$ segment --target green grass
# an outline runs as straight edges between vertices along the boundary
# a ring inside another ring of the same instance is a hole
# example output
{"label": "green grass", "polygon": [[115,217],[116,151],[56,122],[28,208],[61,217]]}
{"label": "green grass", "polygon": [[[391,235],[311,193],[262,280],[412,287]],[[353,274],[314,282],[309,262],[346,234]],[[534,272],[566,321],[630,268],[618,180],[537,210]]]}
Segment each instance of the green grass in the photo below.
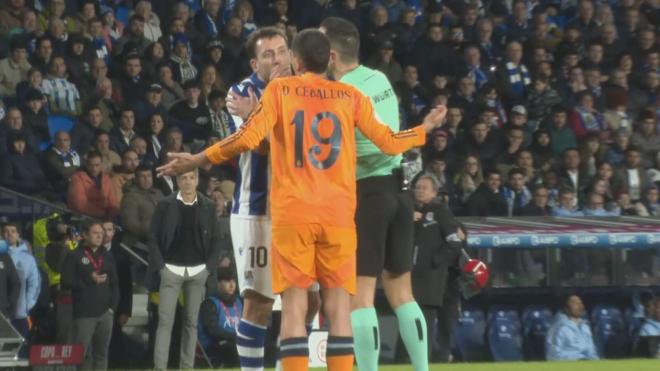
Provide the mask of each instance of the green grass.
{"label": "green grass", "polygon": [[[630,360],[615,360],[593,361],[569,362],[527,362],[505,363],[471,363],[439,364],[431,365],[430,371],[539,371],[646,371],[660,371],[660,360],[642,360],[632,359]],[[412,366],[400,365],[392,365],[390,366],[380,366],[379,371],[403,371],[412,370]],[[321,368],[311,369],[314,370],[324,370]]]}

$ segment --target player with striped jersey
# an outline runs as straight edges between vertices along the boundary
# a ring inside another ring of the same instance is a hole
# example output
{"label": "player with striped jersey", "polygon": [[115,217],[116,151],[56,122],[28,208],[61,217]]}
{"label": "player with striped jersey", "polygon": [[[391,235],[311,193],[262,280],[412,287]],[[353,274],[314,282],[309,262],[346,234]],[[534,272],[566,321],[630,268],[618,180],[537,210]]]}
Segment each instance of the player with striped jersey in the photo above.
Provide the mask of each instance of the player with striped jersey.
{"label": "player with striped jersey", "polygon": [[[243,316],[237,328],[237,346],[242,370],[262,370],[264,365],[264,349],[266,328],[272,309],[275,297],[272,291],[270,262],[271,232],[271,223],[268,211],[269,167],[267,154],[262,151],[247,151],[239,156],[238,169],[230,222],[232,240],[238,275],[238,285],[244,300]],[[239,83],[232,85],[227,100],[228,109],[231,114],[230,129],[233,133],[240,129],[244,121],[248,117],[269,81],[277,77],[291,75],[291,59],[286,37],[280,30],[266,26],[254,32],[247,41],[246,47],[253,73]],[[313,301],[309,313],[316,313],[319,304]]]}

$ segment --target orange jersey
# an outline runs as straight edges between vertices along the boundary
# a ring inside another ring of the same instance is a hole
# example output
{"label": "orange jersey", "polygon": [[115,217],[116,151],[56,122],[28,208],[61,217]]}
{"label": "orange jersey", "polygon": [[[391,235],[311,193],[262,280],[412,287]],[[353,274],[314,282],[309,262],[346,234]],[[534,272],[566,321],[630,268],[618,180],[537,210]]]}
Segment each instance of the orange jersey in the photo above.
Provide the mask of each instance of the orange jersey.
{"label": "orange jersey", "polygon": [[349,85],[325,79],[318,75],[308,73],[301,76],[274,79],[268,84],[256,109],[239,131],[205,151],[207,158],[215,164],[229,160],[241,152],[257,148],[262,140],[270,134],[270,157],[272,176],[270,192],[272,225],[285,225],[317,223],[330,226],[349,227],[354,226],[354,214],[356,206],[356,157],[355,126],[385,153],[392,155],[401,153],[415,146],[423,145],[426,137],[424,130],[420,127],[396,133],[375,118],[372,104],[368,97]]}

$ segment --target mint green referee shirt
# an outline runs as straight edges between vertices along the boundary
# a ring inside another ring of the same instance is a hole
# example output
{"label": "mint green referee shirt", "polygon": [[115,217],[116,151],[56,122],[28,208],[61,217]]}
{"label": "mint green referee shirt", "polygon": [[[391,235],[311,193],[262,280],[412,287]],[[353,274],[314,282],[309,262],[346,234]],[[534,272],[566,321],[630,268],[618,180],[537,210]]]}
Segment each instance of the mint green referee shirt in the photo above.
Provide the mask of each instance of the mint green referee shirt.
{"label": "mint green referee shirt", "polygon": [[[399,131],[400,126],[399,122],[400,118],[397,98],[391,84],[383,73],[361,65],[343,76],[339,81],[353,86],[371,99],[377,118],[388,126],[395,132]],[[374,176],[391,175],[394,168],[400,167],[401,155],[393,156],[386,155],[356,128],[357,171],[357,180]]]}

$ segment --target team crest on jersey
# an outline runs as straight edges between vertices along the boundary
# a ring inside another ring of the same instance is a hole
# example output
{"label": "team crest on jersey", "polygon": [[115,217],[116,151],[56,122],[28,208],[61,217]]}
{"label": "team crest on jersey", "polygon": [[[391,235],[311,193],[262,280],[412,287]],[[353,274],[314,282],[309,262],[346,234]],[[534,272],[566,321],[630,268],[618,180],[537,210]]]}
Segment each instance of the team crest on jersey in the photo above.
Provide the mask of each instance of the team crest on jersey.
{"label": "team crest on jersey", "polygon": [[425,219],[428,221],[433,221],[434,219],[434,213],[432,212],[428,212],[427,214],[426,212]]}
{"label": "team crest on jersey", "polygon": [[82,260],[81,260],[84,265],[88,265],[90,262],[88,258],[87,257],[83,257]]}

